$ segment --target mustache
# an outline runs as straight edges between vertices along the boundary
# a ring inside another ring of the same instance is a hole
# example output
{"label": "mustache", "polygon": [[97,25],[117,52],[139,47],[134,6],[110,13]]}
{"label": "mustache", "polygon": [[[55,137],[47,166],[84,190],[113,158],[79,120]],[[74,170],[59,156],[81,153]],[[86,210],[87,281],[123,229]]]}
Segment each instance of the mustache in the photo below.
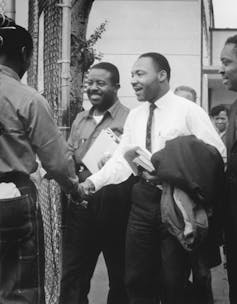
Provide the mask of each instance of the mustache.
{"label": "mustache", "polygon": [[99,96],[103,95],[100,91],[94,90],[87,90],[87,94],[91,95],[94,94],[101,95]]}

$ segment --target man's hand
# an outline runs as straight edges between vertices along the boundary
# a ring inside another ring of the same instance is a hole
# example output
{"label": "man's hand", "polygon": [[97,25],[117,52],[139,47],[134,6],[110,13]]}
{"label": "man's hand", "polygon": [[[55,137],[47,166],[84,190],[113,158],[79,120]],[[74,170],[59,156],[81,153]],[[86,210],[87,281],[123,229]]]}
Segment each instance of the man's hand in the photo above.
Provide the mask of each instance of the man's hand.
{"label": "man's hand", "polygon": [[93,183],[88,179],[87,178],[84,182],[79,184],[79,188],[80,194],[83,199],[91,195],[95,192],[95,187]]}
{"label": "man's hand", "polygon": [[148,182],[155,185],[161,184],[159,179],[157,175],[156,176],[156,172],[150,172],[150,173],[147,171],[143,170],[139,175]]}
{"label": "man's hand", "polygon": [[139,152],[138,154],[137,151],[139,148],[139,146],[133,146],[135,147],[131,147],[131,148],[126,150],[124,154],[124,158],[129,162],[132,162],[135,158],[139,156]]}
{"label": "man's hand", "polygon": [[98,163],[98,167],[100,170],[111,157],[112,155],[108,153],[105,153]]}

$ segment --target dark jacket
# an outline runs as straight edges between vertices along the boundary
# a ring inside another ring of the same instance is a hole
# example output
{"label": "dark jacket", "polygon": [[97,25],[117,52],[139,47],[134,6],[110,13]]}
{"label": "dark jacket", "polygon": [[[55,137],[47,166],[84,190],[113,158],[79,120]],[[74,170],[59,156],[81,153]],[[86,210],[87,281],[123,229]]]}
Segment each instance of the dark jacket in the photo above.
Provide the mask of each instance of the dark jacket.
{"label": "dark jacket", "polygon": [[[162,183],[167,183],[173,187],[177,187],[187,193],[197,206],[204,208],[209,218],[209,231],[207,239],[207,244],[211,257],[210,261],[217,265],[218,261],[213,258],[212,252],[216,252],[221,233],[221,226],[222,199],[224,191],[224,164],[221,156],[215,147],[209,145],[198,139],[193,135],[181,136],[166,142],[165,148],[158,152],[154,153],[151,160],[157,171],[157,174]],[[217,257],[217,254],[213,254]]]}
{"label": "dark jacket", "polygon": [[231,247],[236,247],[237,237],[237,177],[237,99],[232,105],[230,109],[229,124],[227,132],[227,162],[226,185],[226,206],[225,211],[226,226],[227,230],[226,231],[226,235],[227,241]]}

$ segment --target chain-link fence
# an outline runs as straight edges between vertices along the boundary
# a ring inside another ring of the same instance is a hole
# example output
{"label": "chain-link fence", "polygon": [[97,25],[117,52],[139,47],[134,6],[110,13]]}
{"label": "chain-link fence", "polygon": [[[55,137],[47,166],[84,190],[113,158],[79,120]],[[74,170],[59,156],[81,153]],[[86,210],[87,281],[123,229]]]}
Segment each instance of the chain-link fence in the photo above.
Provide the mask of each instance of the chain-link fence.
{"label": "chain-link fence", "polygon": [[[29,0],[29,29],[34,41],[34,52],[30,69],[28,71],[28,83],[32,86],[38,88],[38,80],[39,74],[38,59],[39,51],[43,51],[44,57],[43,70],[43,76],[44,90],[43,94],[49,103],[53,111],[55,121],[58,123],[60,102],[61,66],[57,63],[61,55],[61,32],[62,22],[61,9],[57,7],[58,0]],[[60,190],[56,182],[52,181],[43,180],[39,192],[39,204],[40,202],[43,217],[44,227],[45,249],[46,264],[45,265],[45,280],[46,304],[58,304],[61,269],[61,207]],[[44,31],[44,45],[43,50],[39,50],[39,23],[39,16],[44,13],[43,33]]]}
{"label": "chain-link fence", "polygon": [[39,201],[41,208],[44,226],[45,252],[46,261],[45,264],[45,281],[46,303],[49,304],[57,304],[58,302],[59,291],[61,271],[61,205],[61,195],[59,186],[53,181],[49,181],[44,179],[41,184],[39,191]]}

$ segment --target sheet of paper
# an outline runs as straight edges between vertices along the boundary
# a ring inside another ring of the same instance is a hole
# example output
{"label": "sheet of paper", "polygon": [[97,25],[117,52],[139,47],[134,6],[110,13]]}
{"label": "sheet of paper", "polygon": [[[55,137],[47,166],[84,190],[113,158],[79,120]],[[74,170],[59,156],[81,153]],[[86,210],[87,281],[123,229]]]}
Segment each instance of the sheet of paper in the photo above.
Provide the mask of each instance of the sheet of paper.
{"label": "sheet of paper", "polygon": [[95,172],[99,171],[98,164],[99,162],[102,158],[103,157],[108,154],[113,154],[113,153],[116,149],[118,145],[118,140],[116,140],[116,136],[110,129],[106,129],[101,131],[101,132],[95,140],[94,142],[82,159],[82,161],[92,174],[97,173]]}

